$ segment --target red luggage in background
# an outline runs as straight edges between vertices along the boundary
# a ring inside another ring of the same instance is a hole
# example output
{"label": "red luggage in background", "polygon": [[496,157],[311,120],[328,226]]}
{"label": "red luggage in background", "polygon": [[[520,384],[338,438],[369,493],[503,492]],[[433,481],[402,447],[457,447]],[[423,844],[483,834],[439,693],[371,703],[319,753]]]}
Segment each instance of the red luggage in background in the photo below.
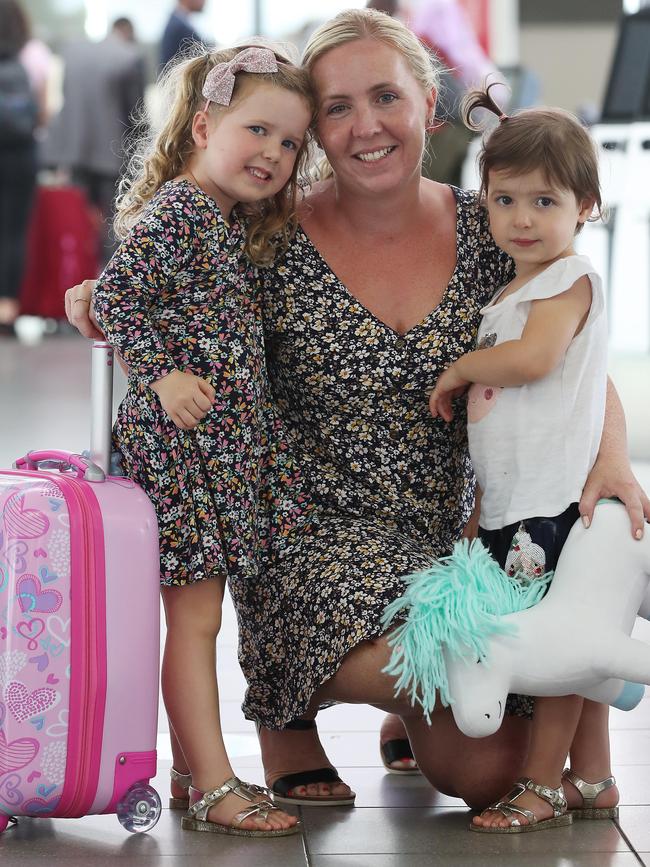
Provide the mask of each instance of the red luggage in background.
{"label": "red luggage in background", "polygon": [[37,189],[27,238],[27,259],[20,299],[21,314],[60,319],[65,319],[64,298],[66,289],[88,278],[95,278],[98,273],[98,229],[92,210],[83,191],[75,186],[55,187],[42,186]]}

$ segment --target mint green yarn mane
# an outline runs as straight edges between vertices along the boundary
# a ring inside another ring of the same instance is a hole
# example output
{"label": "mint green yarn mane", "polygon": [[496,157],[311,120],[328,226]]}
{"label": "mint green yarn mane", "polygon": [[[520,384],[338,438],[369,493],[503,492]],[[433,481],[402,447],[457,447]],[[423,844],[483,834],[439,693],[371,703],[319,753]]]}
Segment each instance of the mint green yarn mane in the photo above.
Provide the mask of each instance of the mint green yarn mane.
{"label": "mint green yarn mane", "polygon": [[491,636],[515,633],[516,627],[501,620],[502,616],[530,608],[541,600],[552,577],[551,572],[529,584],[520,578],[509,576],[496,562],[478,539],[463,539],[455,544],[452,554],[442,558],[429,569],[406,577],[407,590],[387,607],[381,620],[386,630],[398,622],[388,640],[393,649],[390,661],[383,671],[396,677],[395,695],[402,691],[408,692],[412,706],[421,705],[428,721],[435,706],[437,691],[444,706],[452,705],[443,650],[453,656],[464,657],[469,652],[489,666],[488,644]]}

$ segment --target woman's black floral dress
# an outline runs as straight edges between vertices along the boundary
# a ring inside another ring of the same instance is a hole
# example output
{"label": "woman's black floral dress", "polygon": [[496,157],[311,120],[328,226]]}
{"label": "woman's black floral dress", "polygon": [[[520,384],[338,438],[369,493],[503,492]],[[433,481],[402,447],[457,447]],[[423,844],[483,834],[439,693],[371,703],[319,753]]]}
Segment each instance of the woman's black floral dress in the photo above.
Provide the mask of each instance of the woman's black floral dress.
{"label": "woman's black floral dress", "polygon": [[[94,303],[99,325],[129,366],[128,391],[118,411],[113,440],[123,455],[127,474],[140,484],[154,504],[158,518],[161,554],[161,583],[180,586],[219,574],[228,576],[231,593],[242,618],[252,620],[258,608],[251,610],[249,581],[280,552],[289,535],[308,522],[310,508],[270,398],[265,362],[261,307],[261,286],[257,272],[244,255],[242,226],[225,222],[213,200],[187,181],[165,183],[148,205],[140,220],[106,268],[95,291]],[[177,368],[207,379],[217,391],[213,407],[193,431],[182,431],[167,417],[149,384]]]}
{"label": "woman's black floral dress", "polygon": [[386,605],[404,591],[401,576],[429,566],[434,559],[449,552],[473,509],[474,481],[467,450],[465,413],[460,402],[451,425],[429,415],[427,389],[453,360],[474,347],[481,308],[505,280],[508,260],[490,240],[485,212],[478,207],[475,194],[454,190],[457,201],[457,266],[439,306],[405,335],[397,334],[371,314],[338,280],[302,231],[297,234],[282,264],[267,274],[264,303],[268,364],[272,387],[306,486],[319,508],[320,523],[311,533],[293,537],[282,558],[259,580],[261,600],[252,623],[240,622],[253,664],[245,670],[249,686],[244,707],[246,714],[276,728],[303,714],[315,689],[335,673],[344,655],[359,643],[382,633],[381,617]]}

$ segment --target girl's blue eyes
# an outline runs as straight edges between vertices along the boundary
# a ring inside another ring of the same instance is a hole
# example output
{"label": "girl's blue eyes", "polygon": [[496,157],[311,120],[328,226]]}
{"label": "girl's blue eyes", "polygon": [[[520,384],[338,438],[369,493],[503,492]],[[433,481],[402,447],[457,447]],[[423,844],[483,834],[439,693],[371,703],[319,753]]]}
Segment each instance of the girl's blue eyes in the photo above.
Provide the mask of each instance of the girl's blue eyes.
{"label": "girl's blue eyes", "polygon": [[[252,125],[247,128],[256,136],[261,136],[266,134],[266,128],[262,126],[258,125]],[[297,150],[298,146],[295,141],[289,140],[282,140],[282,146],[289,150],[293,151]]]}

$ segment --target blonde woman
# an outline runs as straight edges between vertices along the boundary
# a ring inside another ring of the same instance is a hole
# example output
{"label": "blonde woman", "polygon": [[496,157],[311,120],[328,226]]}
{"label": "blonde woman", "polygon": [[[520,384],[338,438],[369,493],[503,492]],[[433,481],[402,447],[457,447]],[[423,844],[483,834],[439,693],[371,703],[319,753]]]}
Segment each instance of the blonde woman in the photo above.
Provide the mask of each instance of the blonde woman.
{"label": "blonde woman", "polygon": [[[464,414],[448,425],[429,416],[426,391],[453,360],[473,348],[482,307],[505,281],[512,265],[490,238],[486,216],[475,195],[421,178],[421,160],[435,102],[436,75],[428,54],[408,28],[386,15],[369,9],[344,11],[315,32],[303,56],[317,95],[316,135],[330,163],[300,209],[300,225],[282,260],[264,273],[264,322],[270,380],[304,479],[322,517],[315,532],[294,537],[264,577],[275,592],[254,610],[239,611],[241,662],[249,684],[245,713],[262,723],[260,738],[267,782],[281,799],[318,804],[351,802],[351,791],[334,773],[319,742],[313,719],[319,706],[334,702],[370,703],[392,712],[382,730],[382,740],[405,739],[402,714],[419,766],[436,788],[482,808],[502,794],[523,765],[529,738],[528,708],[516,700],[499,734],[479,742],[460,735],[449,712],[436,710],[431,727],[404,701],[395,700],[393,680],[381,672],[391,656],[380,624],[385,605],[403,592],[402,575],[427,567],[433,558],[447,552],[469,522],[474,507],[474,479],[468,456]],[[631,474],[626,455],[623,415],[611,387],[600,454],[583,494],[580,511],[589,516],[600,491],[615,491],[628,504],[634,530],[643,529],[643,510],[650,518],[650,505]],[[91,335],[86,305],[90,284],[70,289],[67,300],[72,322]]]}

